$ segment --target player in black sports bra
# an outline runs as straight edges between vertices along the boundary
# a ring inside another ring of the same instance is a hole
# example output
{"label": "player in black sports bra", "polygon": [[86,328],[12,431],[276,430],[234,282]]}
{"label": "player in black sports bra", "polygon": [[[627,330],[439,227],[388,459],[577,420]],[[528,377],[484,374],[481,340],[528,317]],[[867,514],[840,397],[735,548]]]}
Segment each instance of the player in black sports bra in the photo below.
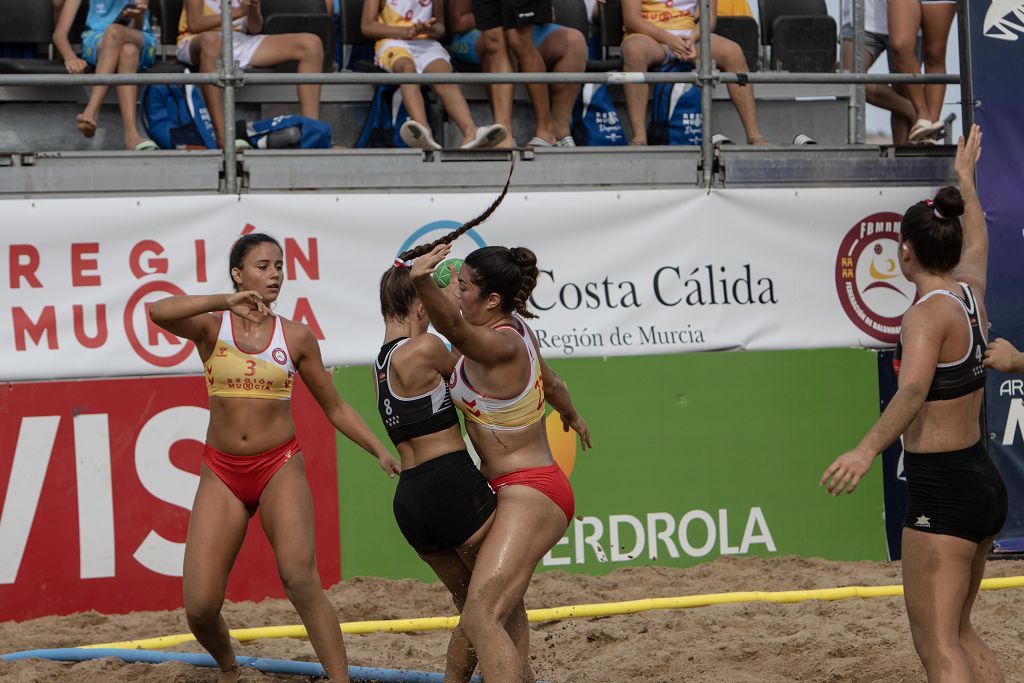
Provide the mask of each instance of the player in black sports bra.
{"label": "player in black sports bra", "polygon": [[[413,287],[407,267],[392,267],[383,274],[380,285],[381,309],[386,324],[385,339],[374,365],[378,409],[382,420],[401,457],[402,469],[393,504],[396,520],[407,541],[447,586],[460,613],[463,607],[476,554],[491,525],[497,497],[467,451],[461,433],[457,411],[452,404],[446,383],[457,361],[438,336],[427,333],[429,321]],[[454,631],[449,645],[445,681],[468,681],[476,666],[477,658],[461,629]],[[526,660],[529,634],[524,605],[520,604],[505,628]]]}
{"label": "player in black sports bra", "polygon": [[979,126],[973,126],[967,140],[959,140],[956,162],[961,188],[945,187],[934,197],[909,207],[901,223],[899,260],[904,276],[917,286],[917,301],[905,312],[894,364],[900,386],[882,416],[854,450],[839,456],[820,479],[833,495],[853,491],[877,454],[902,435],[909,497],[902,542],[904,596],[914,644],[930,680],[985,681],[1003,680],[995,656],[970,624],[970,616],[993,540],[1007,517],[1007,500],[1002,478],[988,456],[979,423],[985,380],[984,357],[987,323],[983,301],[987,275],[988,236],[985,220],[974,184],[974,170],[981,150]]}

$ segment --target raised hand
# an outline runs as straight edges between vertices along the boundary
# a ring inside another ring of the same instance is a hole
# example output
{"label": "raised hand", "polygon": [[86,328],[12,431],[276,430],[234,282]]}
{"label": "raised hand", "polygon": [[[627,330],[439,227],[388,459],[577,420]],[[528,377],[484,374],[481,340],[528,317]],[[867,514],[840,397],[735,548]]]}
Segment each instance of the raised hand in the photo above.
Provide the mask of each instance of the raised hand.
{"label": "raised hand", "polygon": [[272,312],[257,292],[253,291],[241,291],[230,294],[227,301],[230,311],[241,317],[256,323],[259,323],[268,317],[273,316]]}
{"label": "raised hand", "polygon": [[410,274],[411,278],[414,280],[425,277],[430,277],[437,265],[443,261],[451,251],[451,245],[447,244],[440,244],[430,252],[417,258],[413,263]]}
{"label": "raised hand", "polygon": [[955,168],[961,180],[968,178],[973,182],[975,169],[981,154],[981,147],[982,133],[979,124],[973,124],[966,139],[961,135],[958,140],[955,162]]}

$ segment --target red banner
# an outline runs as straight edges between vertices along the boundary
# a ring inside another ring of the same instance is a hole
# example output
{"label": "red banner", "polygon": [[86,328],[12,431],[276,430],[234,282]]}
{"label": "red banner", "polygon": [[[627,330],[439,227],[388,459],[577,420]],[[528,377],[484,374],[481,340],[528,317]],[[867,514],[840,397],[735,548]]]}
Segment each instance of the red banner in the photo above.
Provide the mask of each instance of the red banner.
{"label": "red banner", "polygon": [[[27,383],[0,385],[0,622],[93,609],[107,614],[181,607],[181,569],[189,513],[196,488],[208,418],[207,399],[202,376]],[[293,414],[315,502],[317,551],[320,573],[325,586],[341,580],[335,432],[301,382],[293,396]],[[229,581],[227,595],[232,601],[284,597],[271,549],[256,515],[250,523],[249,532]]]}

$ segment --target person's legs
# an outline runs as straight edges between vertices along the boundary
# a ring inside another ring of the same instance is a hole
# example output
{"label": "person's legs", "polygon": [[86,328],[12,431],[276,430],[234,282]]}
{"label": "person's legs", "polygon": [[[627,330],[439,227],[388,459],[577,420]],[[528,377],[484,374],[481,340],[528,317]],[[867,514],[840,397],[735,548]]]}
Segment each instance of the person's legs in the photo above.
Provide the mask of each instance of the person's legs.
{"label": "person's legs", "polygon": [[280,577],[287,596],[294,606],[307,630],[310,642],[332,681],[348,681],[347,660],[338,618],[323,589],[316,564],[313,501],[306,477],[302,455],[296,455],[283,465],[270,480],[260,497],[260,520],[274,551]]}
{"label": "person's legs", "polygon": [[[459,129],[461,134],[463,143],[469,142],[476,134],[477,128],[470,113],[469,108],[458,84],[437,84],[433,87],[450,117]],[[442,59],[436,59],[425,67],[425,73],[448,73],[452,70],[450,65]]]}
{"label": "person's legs", "polygon": [[[198,65],[200,73],[206,73],[216,71],[218,62],[221,58],[221,39],[218,31],[208,31],[191,36],[189,44],[190,60],[193,65]],[[218,145],[223,147],[224,123],[224,101],[222,88],[212,84],[200,85],[203,98],[209,112]]]}
{"label": "person's legs", "polygon": [[[543,60],[550,72],[585,72],[588,50],[585,38],[581,32],[573,28],[563,27],[552,32],[539,46],[539,51]],[[570,122],[573,108],[582,84],[578,83],[557,83],[550,85],[551,112],[556,141],[570,135]]]}
{"label": "person's legs", "polygon": [[984,574],[985,565],[995,537],[993,536],[985,539],[979,544],[972,563],[969,592],[962,611],[960,623],[960,644],[972,670],[973,680],[977,683],[998,683],[1004,680],[999,664],[993,652],[977,633],[971,624],[970,617]]}
{"label": "person's legs", "polygon": [[[888,10],[888,24],[890,40],[890,48],[893,54],[893,64],[899,73],[920,73],[921,67],[917,57],[917,36],[921,25],[922,15],[920,3],[916,0],[890,0]],[[929,113],[922,85],[904,85],[906,97],[910,100],[915,111],[915,119],[929,119]]]}
{"label": "person's legs", "polygon": [[[622,41],[621,48],[624,72],[644,72],[651,66],[663,63],[666,58],[664,46],[644,34],[631,34]],[[649,91],[647,83],[638,84],[623,84],[623,88],[629,120],[632,126],[630,145],[647,145],[646,120]]]}
{"label": "person's legs", "polygon": [[[506,43],[503,29],[498,26],[486,30],[482,30],[477,44],[483,71],[487,73],[512,73],[513,69]],[[510,136],[498,147],[511,147],[516,144],[512,132],[512,116],[514,89],[513,84],[493,84],[487,86],[494,122],[505,126]]]}
{"label": "person's legs", "polygon": [[537,563],[562,535],[567,525],[565,513],[544,494],[535,489],[520,485],[509,485],[499,491],[495,520],[477,555],[461,625],[478,653],[481,671],[487,681],[526,681],[529,674],[522,657],[506,626],[509,619],[520,606]]}
{"label": "person's legs", "polygon": [[[546,73],[544,62],[532,39],[533,23],[505,30],[505,39],[517,62],[520,71],[526,73]],[[536,127],[535,136],[552,144],[556,141],[552,119],[548,87],[542,83],[527,84],[527,89],[534,110]]]}
{"label": "person's legs", "polygon": [[216,660],[222,672],[222,681],[234,680],[234,669],[236,662],[226,623],[221,614],[228,576],[245,536],[250,515],[244,505],[208,467],[203,464],[200,474],[200,482],[191,511],[184,555],[183,578],[183,602],[188,625],[197,640]]}
{"label": "person's legs", "polygon": [[[946,73],[946,52],[950,28],[958,6],[952,3],[923,3],[921,7],[922,45],[922,54],[925,73]],[[929,120],[937,122],[942,120],[941,112],[946,89],[946,84],[930,84],[923,87]]]}
{"label": "person's legs", "polygon": [[[142,137],[139,133],[137,125],[137,85],[123,85],[116,88],[123,127],[125,148],[131,150],[142,141]],[[140,59],[140,46],[132,42],[126,42],[121,45],[118,73],[137,73]]]}
{"label": "person's legs", "polygon": [[[868,84],[865,88],[866,103],[891,111],[891,121],[892,135],[894,144],[900,144],[906,140],[906,132],[915,121],[915,112],[909,100],[901,95],[891,86],[887,84]],[[842,44],[841,60],[843,69],[853,71],[853,42],[845,39]],[[873,64],[877,57],[871,51],[865,50],[863,66],[865,73]],[[902,131],[901,135],[902,139],[898,139],[898,131]]]}
{"label": "person's legs", "polygon": [[[254,67],[271,67],[285,62],[298,61],[297,73],[318,73],[323,71],[323,45],[319,37],[310,33],[288,33],[290,34],[266,35],[254,53],[251,62]],[[301,116],[318,120],[320,111],[320,96],[321,86],[317,84],[297,85],[297,91]]]}
{"label": "person's legs", "polygon": [[905,603],[915,648],[926,670],[929,683],[971,681],[971,666],[960,641],[963,613],[971,589],[973,568],[979,544],[957,537],[927,533],[904,527],[902,541],[902,565]]}
{"label": "person's legs", "polygon": [[[411,119],[429,128],[426,112],[424,99],[419,85],[406,83],[399,86],[402,97],[402,101]],[[389,70],[395,73],[405,73],[409,74],[416,73],[416,67],[412,57],[403,57],[396,60]]]}
{"label": "person's legs", "polygon": [[[140,31],[118,24],[111,24],[104,32],[100,41],[95,70],[95,74],[110,74],[120,70],[122,59],[122,45],[131,44],[136,47],[136,69],[138,60],[138,50],[143,44],[143,36]],[[89,99],[85,108],[76,118],[76,126],[87,137],[91,138],[95,134],[101,107],[109,86],[96,85],[91,88]],[[133,127],[134,123],[135,102],[133,97],[132,109]],[[119,95],[119,100],[122,104],[122,118],[124,115],[123,101]],[[130,87],[135,91],[135,86],[120,86],[123,88]]]}
{"label": "person's legs", "polygon": [[[749,144],[767,144],[758,127],[756,116],[755,99],[752,85],[741,85],[737,83],[731,83],[727,86],[731,101],[738,114],[744,129]],[[731,40],[716,34],[711,34],[711,55],[721,71],[726,72],[743,73],[749,70],[744,56],[738,44]]]}

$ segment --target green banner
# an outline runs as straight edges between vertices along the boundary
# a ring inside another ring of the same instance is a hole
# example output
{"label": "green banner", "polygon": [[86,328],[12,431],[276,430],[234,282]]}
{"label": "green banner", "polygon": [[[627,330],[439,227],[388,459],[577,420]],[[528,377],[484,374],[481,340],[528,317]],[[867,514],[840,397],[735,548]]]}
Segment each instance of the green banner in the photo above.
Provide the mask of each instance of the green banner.
{"label": "green banner", "polygon": [[[874,351],[836,349],[551,360],[551,365],[568,384],[576,405],[590,425],[595,448],[584,453],[561,429],[557,415],[548,415],[548,433],[557,461],[569,474],[576,498],[576,518],[561,541],[544,559],[540,567],[603,574],[620,567],[645,564],[688,566],[724,555],[802,555],[838,560],[884,560],[886,555],[881,479],[876,467],[853,496],[830,498],[818,484],[823,469],[840,453],[854,446],[878,415],[877,369]],[[434,579],[429,569],[406,544],[390,511],[394,486],[367,456],[344,439],[339,440],[339,500],[343,577],[368,576]],[[385,443],[387,438],[376,412],[371,372],[365,367],[336,369],[335,382],[344,397],[363,415]]]}

